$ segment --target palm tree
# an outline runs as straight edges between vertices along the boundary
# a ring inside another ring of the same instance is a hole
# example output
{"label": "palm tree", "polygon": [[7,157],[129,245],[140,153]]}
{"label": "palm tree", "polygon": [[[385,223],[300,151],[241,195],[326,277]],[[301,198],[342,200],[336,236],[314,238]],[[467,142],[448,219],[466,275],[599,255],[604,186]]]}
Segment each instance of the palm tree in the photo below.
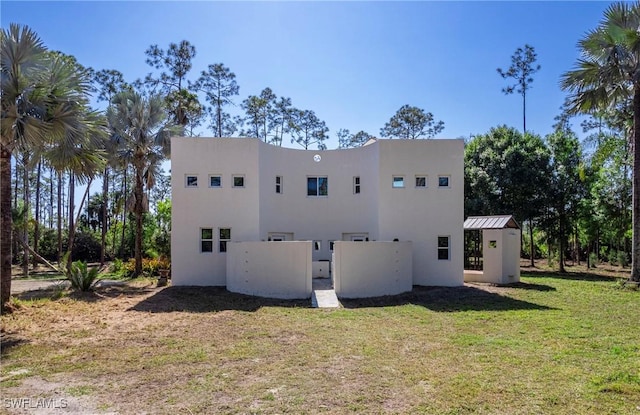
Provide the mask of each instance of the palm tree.
{"label": "palm tree", "polygon": [[101,129],[98,114],[88,111],[87,97],[90,87],[88,74],[70,58],[58,53],[48,53],[38,35],[26,26],[11,24],[8,30],[4,29],[0,32],[1,48],[1,84],[0,155],[0,288],[1,294],[0,301],[3,309],[10,296],[12,223],[11,214],[11,158],[16,151],[22,153],[30,151],[51,161],[58,170],[69,168],[74,171],[86,172],[94,164],[100,164],[101,157],[82,143],[94,143],[98,136],[95,132]]}
{"label": "palm tree", "polygon": [[123,91],[115,96],[112,103],[107,112],[108,120],[113,132],[112,138],[117,145],[117,151],[120,159],[132,165],[134,169],[135,181],[133,196],[133,210],[136,220],[135,253],[135,276],[142,273],[142,226],[143,216],[148,208],[148,199],[145,194],[144,190],[153,187],[155,180],[155,174],[161,161],[170,155],[170,146],[169,139],[172,135],[180,134],[182,128],[168,123],[164,97],[155,94],[145,99],[139,92]]}
{"label": "palm tree", "polygon": [[577,43],[582,55],[574,69],[565,73],[562,78],[562,88],[570,92],[570,109],[575,113],[590,113],[602,108],[611,108],[621,103],[632,102],[633,122],[632,146],[634,155],[633,168],[633,229],[631,281],[640,282],[640,31],[640,3],[621,3],[611,4],[605,12],[602,20],[596,28],[589,32]]}

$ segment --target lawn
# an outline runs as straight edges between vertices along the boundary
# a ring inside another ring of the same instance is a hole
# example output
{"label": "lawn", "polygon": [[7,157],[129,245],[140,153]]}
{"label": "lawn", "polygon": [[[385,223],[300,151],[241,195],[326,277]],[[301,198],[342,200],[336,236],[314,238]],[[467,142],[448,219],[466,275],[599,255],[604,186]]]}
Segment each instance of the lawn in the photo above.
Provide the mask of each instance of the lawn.
{"label": "lawn", "polygon": [[[39,299],[19,300],[16,312],[2,317],[2,365],[0,374],[3,402],[1,411],[17,414],[26,397],[34,413],[147,413],[160,414],[263,413],[296,413],[555,414],[640,414],[640,291],[623,288],[610,275],[580,273],[558,274],[539,272],[523,274],[522,283],[512,288],[474,285],[456,288],[417,288],[411,293],[394,297],[343,302],[344,308],[333,310],[310,309],[308,301],[267,300],[232,294],[218,288],[155,288],[139,284],[105,288],[91,294],[52,293]],[[45,411],[36,405],[65,407]]]}

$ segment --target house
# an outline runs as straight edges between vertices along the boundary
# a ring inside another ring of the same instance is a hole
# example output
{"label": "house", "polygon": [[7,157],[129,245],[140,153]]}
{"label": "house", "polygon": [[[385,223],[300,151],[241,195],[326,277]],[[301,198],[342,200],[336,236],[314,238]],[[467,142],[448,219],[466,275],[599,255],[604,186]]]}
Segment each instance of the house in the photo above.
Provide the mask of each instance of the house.
{"label": "house", "polygon": [[411,290],[412,285],[439,286],[458,286],[463,284],[463,140],[373,140],[360,148],[316,151],[277,147],[254,139],[173,137],[172,142],[172,285],[226,286],[230,291],[284,298],[305,298],[311,294],[311,277],[332,277],[338,296],[351,297],[391,294]]}

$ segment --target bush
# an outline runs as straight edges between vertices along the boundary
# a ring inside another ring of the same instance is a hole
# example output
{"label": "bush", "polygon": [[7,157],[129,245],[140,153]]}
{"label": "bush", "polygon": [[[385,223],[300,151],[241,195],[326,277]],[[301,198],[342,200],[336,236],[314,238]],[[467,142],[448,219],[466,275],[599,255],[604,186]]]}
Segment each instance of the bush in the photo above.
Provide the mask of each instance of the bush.
{"label": "bush", "polygon": [[72,257],[78,260],[90,262],[95,262],[100,260],[100,256],[101,244],[97,237],[93,233],[82,231],[78,231],[75,235],[74,239]]}
{"label": "bush", "polygon": [[93,268],[89,269],[86,262],[82,261],[76,261],[72,263],[70,270],[67,274],[67,278],[70,282],[73,289],[80,291],[91,291],[98,280],[98,268]]}
{"label": "bush", "polygon": [[628,257],[625,251],[618,251],[616,256],[616,260],[618,264],[622,267],[627,267],[629,264]]}
{"label": "bush", "polygon": [[[157,258],[142,258],[142,274],[148,277],[155,276],[159,275],[159,269],[170,269],[170,262],[167,258],[163,257]],[[135,259],[131,257],[123,266],[123,275],[127,277],[133,277],[135,270]]]}
{"label": "bush", "polygon": [[597,254],[592,252],[592,253],[589,254],[589,263],[591,268],[596,268],[596,267],[598,263],[598,258]]}

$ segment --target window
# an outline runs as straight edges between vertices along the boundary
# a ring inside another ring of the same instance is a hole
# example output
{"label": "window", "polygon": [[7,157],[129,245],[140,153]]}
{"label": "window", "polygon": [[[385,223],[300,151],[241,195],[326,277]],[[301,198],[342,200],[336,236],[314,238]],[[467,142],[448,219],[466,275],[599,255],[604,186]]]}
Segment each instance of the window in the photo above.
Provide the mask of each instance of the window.
{"label": "window", "polygon": [[438,236],[438,260],[449,260],[449,236]]}
{"label": "window", "polygon": [[497,241],[495,240],[490,240],[489,243],[489,248],[497,248]]}
{"label": "window", "polygon": [[307,177],[307,196],[328,196],[328,177]]}
{"label": "window", "polygon": [[281,194],[283,189],[283,185],[282,176],[276,176],[275,180],[276,186],[276,193]]}
{"label": "window", "polygon": [[230,234],[231,230],[230,228],[220,228],[219,231],[219,253],[223,253],[227,252],[227,242],[229,242],[231,238]]}
{"label": "window", "polygon": [[393,185],[392,183],[393,188],[404,188],[404,177],[402,176],[393,176]]}
{"label": "window", "polygon": [[332,240],[327,241],[329,242],[329,249],[332,253],[334,249],[334,245],[335,241],[333,240]]}
{"label": "window", "polygon": [[354,194],[360,194],[361,190],[361,185],[360,178],[359,176],[355,176],[353,179],[353,190]]}
{"label": "window", "polygon": [[314,240],[313,243],[313,247],[314,251],[320,251],[321,249],[322,241],[318,240]]}
{"label": "window", "polygon": [[415,179],[415,187],[420,188],[426,188],[427,186],[427,177],[425,176],[416,176]]}
{"label": "window", "polygon": [[198,185],[198,177],[195,175],[186,175],[186,179],[185,177],[186,183],[186,187],[197,187]]}
{"label": "window", "polygon": [[244,187],[245,185],[244,180],[244,176],[238,175],[234,175],[233,178],[233,187]]}
{"label": "window", "polygon": [[219,175],[213,175],[209,176],[209,187],[210,187],[214,188],[221,187],[221,176]]}
{"label": "window", "polygon": [[438,186],[442,188],[448,188],[449,186],[449,176],[439,176],[438,179]]}
{"label": "window", "polygon": [[205,253],[208,252],[212,252],[213,250],[213,232],[212,228],[201,228],[201,252]]}

